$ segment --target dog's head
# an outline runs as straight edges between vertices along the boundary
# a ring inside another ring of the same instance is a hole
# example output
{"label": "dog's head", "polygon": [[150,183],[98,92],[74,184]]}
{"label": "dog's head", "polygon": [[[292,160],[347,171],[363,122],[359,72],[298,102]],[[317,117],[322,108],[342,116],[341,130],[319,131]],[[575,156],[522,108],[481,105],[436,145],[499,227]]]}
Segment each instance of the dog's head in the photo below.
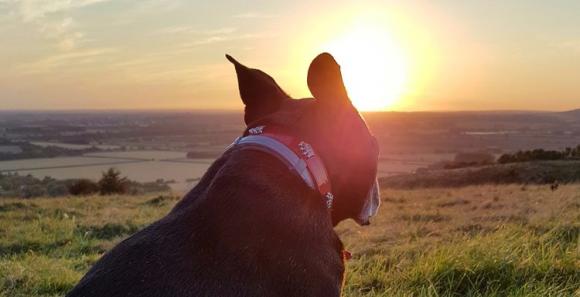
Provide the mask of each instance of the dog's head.
{"label": "dog's head", "polygon": [[332,211],[332,220],[335,225],[344,219],[351,218],[363,225],[369,224],[369,218],[377,212],[380,203],[378,186],[376,180],[378,155],[379,151],[377,142],[370,132],[363,119],[349,99],[342,78],[340,67],[329,53],[323,53],[316,57],[309,67],[307,80],[308,86],[314,98],[294,100],[281,89],[271,76],[257,69],[251,69],[241,64],[230,56],[226,56],[235,66],[237,74],[240,94],[245,107],[245,122],[250,127],[265,124],[274,124],[295,132],[302,139],[311,144],[323,160],[329,176],[335,198]]}

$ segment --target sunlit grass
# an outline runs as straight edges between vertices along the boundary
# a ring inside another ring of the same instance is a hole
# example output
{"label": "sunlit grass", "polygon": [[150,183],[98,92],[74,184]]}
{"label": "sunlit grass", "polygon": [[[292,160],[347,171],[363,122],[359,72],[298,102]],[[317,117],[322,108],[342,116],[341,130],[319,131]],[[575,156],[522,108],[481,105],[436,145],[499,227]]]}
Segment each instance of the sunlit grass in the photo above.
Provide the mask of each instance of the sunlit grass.
{"label": "sunlit grass", "polygon": [[[354,296],[565,296],[571,296],[579,287],[580,277],[577,250],[578,228],[556,227],[538,233],[521,226],[503,227],[490,235],[479,235],[473,238],[459,238],[448,243],[441,244],[431,250],[425,250],[418,248],[392,249],[383,253],[369,256],[364,255],[350,264],[350,273],[347,282],[347,295]],[[567,235],[561,237],[562,232]]]}
{"label": "sunlit grass", "polygon": [[[348,221],[336,228],[346,246],[355,256],[348,262],[344,296],[574,296],[580,291],[580,250],[579,246],[580,214],[580,185],[563,185],[556,191],[551,191],[548,186],[478,186],[452,189],[442,188],[415,190],[387,190],[383,192],[383,209],[370,227],[361,228]],[[0,200],[0,296],[63,296],[102,254],[128,235],[167,213],[180,197],[170,195],[132,197],[93,197],[20,200],[16,199]]]}

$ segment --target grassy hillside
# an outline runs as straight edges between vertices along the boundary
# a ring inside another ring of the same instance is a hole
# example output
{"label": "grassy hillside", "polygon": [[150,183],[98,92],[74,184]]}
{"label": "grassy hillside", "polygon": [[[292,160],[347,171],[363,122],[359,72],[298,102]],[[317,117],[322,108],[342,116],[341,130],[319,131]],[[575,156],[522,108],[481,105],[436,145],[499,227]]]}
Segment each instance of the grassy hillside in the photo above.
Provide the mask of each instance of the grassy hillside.
{"label": "grassy hillside", "polygon": [[380,182],[383,187],[398,188],[454,187],[461,187],[471,185],[498,184],[550,184],[555,182],[562,183],[569,183],[580,182],[580,161],[569,161],[542,161],[519,163],[501,164],[497,164],[485,166],[454,169],[450,169],[434,170],[419,172],[415,174],[405,174],[381,178]]}
{"label": "grassy hillside", "polygon": [[[383,192],[383,207],[371,226],[364,229],[346,221],[336,229],[354,256],[348,263],[345,296],[577,296],[580,292],[580,184],[562,186],[554,192],[546,186],[475,186],[463,188],[444,188],[409,190],[387,190]],[[123,238],[164,214],[174,205],[178,197],[166,196],[60,198],[32,199],[0,199],[0,296],[61,296],[68,291],[99,256]]]}

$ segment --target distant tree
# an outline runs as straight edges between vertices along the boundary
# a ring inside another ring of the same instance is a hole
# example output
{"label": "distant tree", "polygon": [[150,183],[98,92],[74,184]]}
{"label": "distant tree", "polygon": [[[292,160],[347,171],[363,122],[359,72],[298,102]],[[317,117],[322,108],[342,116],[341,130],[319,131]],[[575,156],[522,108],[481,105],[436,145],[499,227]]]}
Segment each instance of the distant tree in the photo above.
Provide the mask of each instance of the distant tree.
{"label": "distant tree", "polygon": [[567,147],[566,146],[564,153],[566,158],[568,158],[572,157],[573,148]]}
{"label": "distant tree", "polygon": [[38,197],[46,195],[46,191],[45,191],[44,187],[38,184],[33,184],[35,185],[22,185],[20,188],[20,197],[25,198],[29,198]]}
{"label": "distant tree", "polygon": [[502,154],[497,160],[498,163],[502,164],[511,163],[513,162],[513,158],[511,154]]}
{"label": "distant tree", "polygon": [[46,190],[46,194],[51,197],[66,196],[69,192],[68,188],[64,183],[55,181],[50,183],[45,186]]}
{"label": "distant tree", "polygon": [[572,157],[575,158],[580,158],[580,145],[579,145],[574,149],[573,149],[572,153]]}
{"label": "distant tree", "polygon": [[129,180],[125,177],[121,177],[121,172],[113,168],[109,168],[106,172],[103,172],[102,176],[98,183],[100,195],[120,194],[124,194],[128,192],[129,188]]}
{"label": "distant tree", "polygon": [[90,195],[99,192],[99,185],[96,183],[88,179],[80,179],[73,182],[73,183],[68,186],[68,190],[69,194],[76,196]]}

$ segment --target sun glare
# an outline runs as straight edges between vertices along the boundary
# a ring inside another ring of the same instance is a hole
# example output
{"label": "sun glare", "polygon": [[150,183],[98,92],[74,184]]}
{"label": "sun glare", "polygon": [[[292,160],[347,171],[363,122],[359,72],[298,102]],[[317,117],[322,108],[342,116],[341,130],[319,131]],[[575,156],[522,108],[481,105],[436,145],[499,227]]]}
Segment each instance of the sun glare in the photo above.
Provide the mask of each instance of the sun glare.
{"label": "sun glare", "polygon": [[334,55],[341,66],[344,81],[353,104],[360,110],[369,111],[387,110],[394,107],[398,102],[407,83],[408,69],[405,55],[387,30],[385,25],[369,23],[360,23],[352,26],[327,43],[323,48]]}

